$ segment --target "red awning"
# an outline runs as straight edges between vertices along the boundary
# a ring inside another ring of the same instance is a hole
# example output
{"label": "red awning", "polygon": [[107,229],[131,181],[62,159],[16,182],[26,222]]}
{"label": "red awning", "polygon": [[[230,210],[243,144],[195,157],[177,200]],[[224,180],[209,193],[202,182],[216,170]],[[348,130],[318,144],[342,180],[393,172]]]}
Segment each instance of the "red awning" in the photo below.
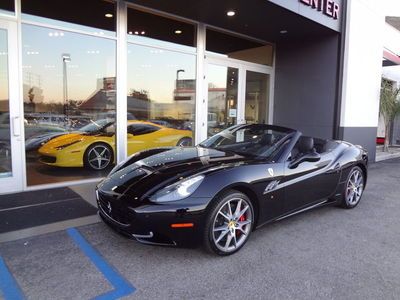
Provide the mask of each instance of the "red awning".
{"label": "red awning", "polygon": [[384,49],[383,54],[383,58],[392,63],[389,65],[400,65],[400,59],[399,55],[397,55],[392,52],[388,50]]}

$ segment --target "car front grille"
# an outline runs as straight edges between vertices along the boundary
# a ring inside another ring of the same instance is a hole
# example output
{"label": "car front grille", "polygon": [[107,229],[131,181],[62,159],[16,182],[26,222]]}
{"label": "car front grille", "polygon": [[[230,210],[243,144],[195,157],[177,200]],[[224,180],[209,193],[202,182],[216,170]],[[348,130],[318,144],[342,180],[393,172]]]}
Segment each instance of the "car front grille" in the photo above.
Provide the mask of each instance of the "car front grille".
{"label": "car front grille", "polygon": [[98,192],[98,198],[97,200],[99,208],[108,218],[122,226],[126,227],[131,225],[131,221],[132,215],[128,212],[127,208],[124,208],[117,204],[113,201],[109,201],[106,196],[105,196]]}
{"label": "car front grille", "polygon": [[48,156],[41,156],[40,159],[41,162],[46,163],[56,163],[56,157]]}

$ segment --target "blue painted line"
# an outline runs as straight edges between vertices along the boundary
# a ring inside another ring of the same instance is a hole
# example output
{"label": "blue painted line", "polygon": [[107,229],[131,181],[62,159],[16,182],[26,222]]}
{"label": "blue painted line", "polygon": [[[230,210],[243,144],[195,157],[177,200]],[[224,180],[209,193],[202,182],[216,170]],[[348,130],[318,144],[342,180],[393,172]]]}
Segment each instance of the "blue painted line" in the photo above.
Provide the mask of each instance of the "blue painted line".
{"label": "blue painted line", "polygon": [[84,254],[88,257],[97,268],[114,287],[116,289],[98,296],[94,299],[108,300],[115,299],[128,295],[132,293],[136,290],[132,284],[123,278],[121,274],[106,262],[106,261],[85,239],[79,232],[76,228],[71,228],[66,230],[69,235],[79,247]]}
{"label": "blue painted line", "polygon": [[2,257],[0,255],[0,289],[5,299],[6,300],[20,300],[25,299],[24,295],[18,284],[15,279],[12,275],[4,261]]}

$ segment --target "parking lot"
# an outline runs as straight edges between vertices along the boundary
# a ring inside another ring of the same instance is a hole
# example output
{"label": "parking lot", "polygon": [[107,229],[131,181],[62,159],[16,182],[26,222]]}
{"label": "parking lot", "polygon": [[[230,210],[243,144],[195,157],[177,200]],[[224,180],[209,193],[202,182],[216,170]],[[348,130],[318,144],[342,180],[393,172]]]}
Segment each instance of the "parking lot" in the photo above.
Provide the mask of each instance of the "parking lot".
{"label": "parking lot", "polygon": [[117,235],[101,222],[94,224],[7,243],[0,244],[0,256],[5,264],[0,266],[0,286],[5,299],[11,295],[34,299],[115,299],[122,296],[128,299],[300,299],[400,299],[400,159],[376,163],[370,167],[369,181],[361,203],[356,209],[346,210],[335,207],[325,207],[304,213],[264,227],[254,232],[246,246],[240,252],[228,257],[219,257],[206,253],[201,249],[186,249],[146,246]]}

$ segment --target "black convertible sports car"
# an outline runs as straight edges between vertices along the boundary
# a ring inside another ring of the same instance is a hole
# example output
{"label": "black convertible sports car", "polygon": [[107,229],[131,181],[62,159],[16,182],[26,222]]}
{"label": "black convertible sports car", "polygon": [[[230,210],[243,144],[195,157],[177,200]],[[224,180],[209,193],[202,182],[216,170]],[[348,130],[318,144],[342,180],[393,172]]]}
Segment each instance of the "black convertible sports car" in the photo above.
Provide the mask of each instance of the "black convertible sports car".
{"label": "black convertible sports car", "polygon": [[362,148],[343,141],[324,140],[303,136],[299,131],[282,127],[259,124],[251,125],[236,125],[217,134],[195,147],[159,148],[137,153],[115,167],[106,179],[99,184],[96,191],[100,216],[106,223],[119,232],[143,243],[152,244],[193,246],[203,243],[207,249],[221,255],[227,255],[236,252],[245,244],[253,230],[269,222],[279,220],[297,213],[326,204],[338,204],[345,208],[354,208],[359,202],[366,184],[368,159],[367,152]]}

